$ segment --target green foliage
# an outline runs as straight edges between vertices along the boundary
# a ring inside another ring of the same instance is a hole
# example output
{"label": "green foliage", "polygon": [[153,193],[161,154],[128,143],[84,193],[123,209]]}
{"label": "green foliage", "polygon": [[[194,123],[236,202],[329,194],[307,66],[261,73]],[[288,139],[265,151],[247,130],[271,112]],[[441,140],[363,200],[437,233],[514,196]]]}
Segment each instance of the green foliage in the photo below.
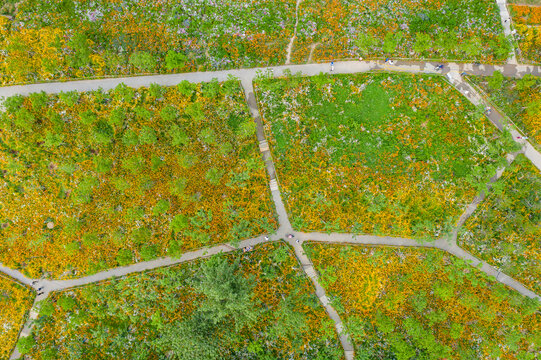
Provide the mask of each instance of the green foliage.
{"label": "green foliage", "polygon": [[116,259],[117,263],[121,266],[125,266],[131,264],[133,261],[133,254],[131,250],[125,249],[120,249],[117,254]]}
{"label": "green foliage", "polygon": [[[160,115],[163,120],[167,122],[174,122],[179,117],[179,113],[176,107],[175,107],[171,105],[166,105],[168,106],[163,107],[161,111],[160,110]],[[172,125],[171,127],[177,126],[178,128],[178,125]]]}
{"label": "green foliage", "polygon": [[103,120],[99,120],[96,124],[93,129],[93,138],[96,143],[101,144],[105,144],[109,143],[113,140],[114,134],[114,130],[109,123]]}
{"label": "green foliage", "polygon": [[186,63],[187,58],[183,53],[179,53],[172,50],[169,50],[165,58],[166,67],[168,70],[181,69],[185,66],[185,61]]}
{"label": "green foliage", "polygon": [[179,93],[185,96],[191,96],[194,92],[197,86],[198,85],[188,82],[190,81],[184,80],[178,84],[177,87]]}
{"label": "green foliage", "polygon": [[71,91],[67,92],[60,92],[58,96],[60,101],[66,105],[68,107],[72,107],[79,101],[80,95],[77,91]]}
{"label": "green foliage", "polygon": [[225,170],[221,169],[214,168],[210,168],[207,172],[205,176],[206,178],[211,184],[216,185],[220,184],[220,181],[224,174],[225,174]]}
{"label": "green foliage", "polygon": [[171,206],[170,201],[165,199],[160,199],[152,209],[154,216],[157,216],[165,214],[170,208]]}
{"label": "green foliage", "polygon": [[203,128],[199,133],[199,138],[204,144],[208,145],[212,145],[216,144],[216,135],[213,129],[209,128]]}
{"label": "green foliage", "polygon": [[25,337],[21,337],[17,343],[17,349],[21,355],[23,355],[28,354],[31,350],[36,344],[35,340],[33,335],[32,335]]}
{"label": "green foliage", "polygon": [[15,96],[8,97],[4,99],[3,105],[8,113],[15,113],[20,109],[23,104],[24,98],[22,95],[13,95]]}
{"label": "green foliage", "polygon": [[35,121],[35,116],[31,113],[25,108],[20,108],[15,114],[14,124],[20,128],[29,132],[32,131],[32,127]]}
{"label": "green foliage", "polygon": [[258,316],[258,312],[252,299],[252,291],[255,284],[253,279],[243,277],[236,274],[239,267],[238,261],[230,264],[226,259],[219,257],[214,257],[202,264],[200,271],[202,276],[194,283],[195,289],[205,295],[205,301],[200,305],[199,312],[214,325],[224,321],[233,321],[235,328],[237,331],[244,327],[254,324]]}
{"label": "green foliage", "polygon": [[127,117],[125,108],[120,107],[114,108],[111,112],[109,119],[109,124],[119,126],[123,124]]}
{"label": "green foliage", "polygon": [[97,156],[93,158],[94,163],[96,167],[96,171],[99,173],[106,173],[110,172],[113,166],[113,161],[112,159],[100,156]]}
{"label": "green foliage", "polygon": [[140,156],[134,156],[123,160],[122,165],[122,167],[126,170],[128,170],[134,175],[140,174],[144,167],[144,161],[143,157],[139,155]]}
{"label": "green foliage", "polygon": [[149,94],[155,99],[161,99],[166,92],[167,91],[166,88],[158,84],[154,83],[152,83],[149,88]]}
{"label": "green foliage", "polygon": [[171,139],[171,145],[174,146],[185,145],[187,144],[189,140],[188,136],[185,131],[181,129],[178,125],[174,124],[176,125],[171,125],[171,126],[168,133]]}
{"label": "green foliage", "polygon": [[48,99],[48,95],[43,91],[40,92],[32,93],[29,96],[32,105],[32,109],[39,112],[40,111],[45,107],[47,106]]}
{"label": "green foliage", "polygon": [[91,125],[96,122],[97,118],[97,116],[92,110],[89,110],[85,111],[79,115],[80,122],[85,125]]}
{"label": "green foliage", "polygon": [[157,63],[156,59],[153,55],[147,52],[143,51],[135,51],[129,58],[129,63],[139,69],[145,71],[151,71],[155,70]]}
{"label": "green foliage", "polygon": [[123,136],[122,139],[123,144],[127,146],[134,146],[138,145],[139,141],[139,138],[136,132],[132,130],[129,129],[125,131]]}
{"label": "green foliage", "polygon": [[500,71],[496,70],[491,77],[488,78],[488,85],[494,90],[501,89],[501,86],[502,88],[504,78],[502,73]]}
{"label": "green foliage", "polygon": [[39,315],[40,317],[45,316],[50,316],[54,313],[55,309],[55,308],[54,304],[49,300],[51,299],[46,299],[40,302],[39,311]]}
{"label": "green foliage", "polygon": [[143,245],[143,246],[140,252],[141,257],[143,261],[148,261],[152,260],[156,258],[158,254],[157,247],[156,245],[152,244],[148,245],[147,243],[147,245]]}
{"label": "green foliage", "polygon": [[62,295],[64,296],[59,297],[57,301],[58,306],[59,306],[65,311],[70,311],[74,309],[77,305],[77,304],[76,300],[72,297],[67,295]]}
{"label": "green foliage", "polygon": [[59,146],[63,143],[64,136],[61,134],[56,134],[50,131],[47,131],[45,138],[44,145],[47,147],[51,148],[55,148]]}
{"label": "green foliage", "polygon": [[153,144],[158,140],[157,135],[154,129],[148,126],[143,126],[139,135],[139,139],[142,144]]}
{"label": "green foliage", "polygon": [[189,225],[189,218],[186,216],[182,214],[178,214],[174,216],[174,217],[171,221],[169,226],[171,231],[174,233],[177,233],[182,231],[186,229]]}

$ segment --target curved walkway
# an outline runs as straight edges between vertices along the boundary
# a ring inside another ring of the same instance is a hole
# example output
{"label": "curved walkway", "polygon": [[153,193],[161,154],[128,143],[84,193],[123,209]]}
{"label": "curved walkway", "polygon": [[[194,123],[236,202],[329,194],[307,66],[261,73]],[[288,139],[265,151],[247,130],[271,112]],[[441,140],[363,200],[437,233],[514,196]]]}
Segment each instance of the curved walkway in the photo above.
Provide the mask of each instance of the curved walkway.
{"label": "curved walkway", "polygon": [[[347,360],[355,358],[353,346],[338,314],[331,304],[319,282],[317,273],[302,247],[302,243],[307,240],[331,243],[429,247],[442,249],[469,262],[473,266],[480,266],[480,270],[518,291],[523,295],[540,299],[538,295],[527,289],[520,283],[473,256],[457,246],[456,239],[457,230],[474,211],[485,195],[481,194],[467,208],[461,217],[451,239],[439,239],[433,242],[423,243],[413,239],[339,233],[326,234],[317,232],[311,233],[293,232],[280,192],[278,181],[269,148],[266,141],[253,87],[253,80],[259,75],[263,73],[277,77],[285,75],[289,71],[306,75],[314,75],[329,71],[329,64],[307,64],[305,65],[288,65],[273,67],[271,72],[266,68],[261,68],[178,74],[76,81],[59,83],[49,83],[4,87],[0,87],[0,98],[17,94],[26,95],[32,92],[43,91],[50,93],[57,93],[61,91],[89,91],[101,88],[105,90],[111,89],[122,83],[134,87],[147,86],[153,83],[172,86],[182,81],[199,82],[210,81],[215,78],[222,82],[234,76],[241,80],[251,113],[257,125],[257,135],[269,177],[271,191],[279,222],[279,229],[268,241],[263,236],[241,241],[238,248],[224,244],[185,253],[178,260],[168,257],[112,269],[78,279],[66,280],[38,280],[26,278],[21,272],[0,265],[0,271],[35,289],[43,287],[43,294],[36,298],[28,320],[24,326],[20,336],[28,336],[38,315],[36,305],[52,292],[80,286],[134,273],[173,265],[222,252],[230,252],[246,246],[253,246],[267,242],[285,238],[287,234],[293,234],[297,237],[286,240],[293,248],[301,266],[314,285],[318,298],[335,324]],[[507,64],[502,66],[462,64],[448,64],[444,71],[437,71],[435,67],[436,63],[412,62],[399,61],[393,66],[388,66],[379,62],[368,62],[351,61],[335,63],[334,73],[340,74],[366,72],[372,70],[383,70],[420,73],[446,74],[453,85],[475,104],[484,103],[484,99],[459,75],[464,71],[476,75],[491,75],[493,71],[498,70],[509,76],[521,77],[525,74],[541,75],[541,67]],[[528,143],[523,141],[524,153],[541,170],[541,155]],[[493,111],[489,119],[502,130],[502,116]],[[20,355],[15,349],[11,357],[16,360]],[[501,169],[493,180],[495,181],[501,174]]]}

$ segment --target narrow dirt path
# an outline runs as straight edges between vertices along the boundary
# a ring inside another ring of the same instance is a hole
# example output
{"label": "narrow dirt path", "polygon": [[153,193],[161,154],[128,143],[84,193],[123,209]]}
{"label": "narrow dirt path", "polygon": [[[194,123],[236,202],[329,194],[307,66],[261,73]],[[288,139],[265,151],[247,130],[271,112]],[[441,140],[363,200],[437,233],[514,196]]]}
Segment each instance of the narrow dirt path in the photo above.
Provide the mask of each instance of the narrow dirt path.
{"label": "narrow dirt path", "polygon": [[[507,0],[497,0],[497,4],[499,8],[500,17],[504,32],[505,36],[511,38],[513,35],[511,28],[512,19],[508,10],[507,5]],[[516,49],[513,49],[512,54],[511,52],[508,59],[508,63],[513,64],[517,64],[516,53]]]}
{"label": "narrow dirt path", "polygon": [[285,65],[290,64],[291,54],[294,42],[296,38],[298,23],[298,15],[300,4],[301,4],[303,0],[297,0],[296,3],[296,8],[295,15],[296,19],[295,22],[294,33],[290,40],[290,41],[286,50],[286,58]]}

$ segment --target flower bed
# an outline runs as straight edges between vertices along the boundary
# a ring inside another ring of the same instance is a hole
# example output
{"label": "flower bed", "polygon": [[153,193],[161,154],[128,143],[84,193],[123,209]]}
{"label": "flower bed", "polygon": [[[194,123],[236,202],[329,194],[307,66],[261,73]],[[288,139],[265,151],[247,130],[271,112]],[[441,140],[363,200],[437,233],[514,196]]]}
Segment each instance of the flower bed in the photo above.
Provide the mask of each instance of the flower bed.
{"label": "flower bed", "polygon": [[508,78],[504,77],[501,73],[497,72],[492,77],[469,76],[466,78],[483,89],[482,90],[488,94],[490,98],[516,125],[522,133],[529,137],[529,141],[538,147],[541,143],[541,78],[527,74],[522,79]]}
{"label": "flower bed", "polygon": [[358,354],[363,354],[366,359],[378,358],[414,359],[534,359],[539,351],[538,332],[541,321],[539,314],[539,301],[524,297],[493,280],[461,260],[440,250],[390,247],[344,246],[310,243],[304,245],[311,257],[332,302],[340,313],[353,340]]}
{"label": "flower bed", "polygon": [[256,85],[261,112],[277,171],[282,193],[294,228],[303,231],[337,231],[400,236],[431,240],[448,232],[455,223],[465,207],[495,172],[496,168],[504,163],[505,148],[511,139],[502,137],[481,113],[439,76],[419,76],[408,74],[366,73],[364,74],[328,76],[322,75],[310,78],[296,77],[278,80],[260,80]]}
{"label": "flower bed", "polygon": [[171,72],[262,66],[284,63],[287,44],[292,35],[295,22],[295,0],[230,0],[224,1],[202,0],[186,1],[100,0],[96,1],[80,0],[23,0],[19,6],[17,15],[13,23],[0,16],[0,84],[5,84],[109,75],[125,75],[138,73]]}
{"label": "flower bed", "polygon": [[[509,5],[510,12],[513,20],[513,25],[518,34],[514,35],[518,42],[520,55],[524,60],[536,63],[541,63],[541,7],[541,3],[537,2],[538,6],[516,5]],[[525,3],[529,3],[527,0]]]}
{"label": "flower bed", "polygon": [[12,351],[15,346],[19,333],[34,299],[34,293],[28,288],[0,274],[0,359],[5,360],[9,359]]}
{"label": "flower bed", "polygon": [[4,265],[22,269],[28,276],[72,277],[166,255],[177,256],[187,250],[213,244],[240,240],[273,231],[276,226],[266,172],[257,144],[255,128],[239,84],[236,80],[220,83],[215,81],[205,84],[180,83],[178,87],[165,88],[156,85],[135,90],[122,85],[108,92],[64,93],[57,95],[34,94],[27,98],[15,97],[6,100],[7,112],[0,115],[0,161],[3,171],[0,180],[0,196],[3,205],[0,209],[0,260]]}
{"label": "flower bed", "polygon": [[251,252],[239,252],[153,271],[53,294],[51,300],[41,304],[40,316],[32,336],[36,344],[29,353],[33,359],[72,358],[82,353],[89,358],[136,358],[155,359],[169,357],[185,359],[343,359],[343,353],[332,323],[317,300],[310,282],[301,269],[289,247],[282,244],[266,244],[257,247]]}
{"label": "flower bed", "polygon": [[504,36],[497,4],[490,0],[403,1],[375,0],[352,1],[348,0],[306,0],[301,3],[299,14],[299,21],[292,59],[298,62],[306,62],[309,57],[314,61],[362,57],[366,58],[381,57],[461,60],[489,62],[502,62],[506,60],[511,49]]}
{"label": "flower bed", "polygon": [[539,282],[541,275],[541,252],[539,240],[541,236],[541,210],[538,206],[541,202],[541,175],[538,169],[523,155],[519,155],[516,159],[511,168],[506,170],[500,180],[493,185],[492,191],[484,202],[480,204],[476,211],[466,222],[457,239],[461,247],[498,268],[506,274],[520,281],[526,286],[537,293],[541,293],[541,286]]}

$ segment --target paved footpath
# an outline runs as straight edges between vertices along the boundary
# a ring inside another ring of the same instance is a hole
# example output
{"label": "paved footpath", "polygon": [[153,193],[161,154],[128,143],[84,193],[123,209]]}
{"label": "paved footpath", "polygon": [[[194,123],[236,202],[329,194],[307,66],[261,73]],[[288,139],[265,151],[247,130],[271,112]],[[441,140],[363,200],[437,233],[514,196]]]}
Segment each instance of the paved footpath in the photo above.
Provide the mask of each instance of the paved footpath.
{"label": "paved footpath", "polygon": [[[473,266],[479,265],[482,271],[526,296],[540,298],[537,294],[527,289],[523,285],[476,258],[457,246],[456,241],[457,230],[475,210],[483,195],[479,196],[467,207],[450,239],[439,239],[433,242],[421,243],[412,239],[336,233],[330,234],[293,232],[282,198],[276,173],[267,141],[266,141],[253,87],[253,79],[262,73],[277,77],[282,76],[289,72],[310,76],[329,71],[329,64],[307,64],[272,67],[272,72],[265,68],[260,68],[207,72],[75,81],[59,83],[49,83],[4,87],[0,87],[0,97],[11,96],[18,94],[27,95],[32,92],[43,91],[50,93],[57,93],[61,91],[89,91],[101,88],[105,90],[111,89],[122,83],[133,87],[148,86],[153,83],[172,86],[182,81],[201,82],[217,79],[222,82],[233,76],[240,80],[252,115],[257,125],[257,135],[262,156],[265,162],[269,178],[269,184],[279,221],[279,227],[276,233],[267,240],[263,236],[242,241],[238,248],[224,244],[185,253],[178,259],[168,257],[112,269],[78,279],[60,280],[29,279],[18,271],[0,265],[0,271],[35,289],[42,288],[43,294],[36,297],[28,320],[21,331],[21,336],[29,336],[34,320],[38,317],[37,304],[52,292],[89,284],[134,273],[173,265],[223,252],[228,252],[247,246],[251,246],[285,238],[287,234],[293,234],[294,238],[286,240],[293,248],[302,268],[313,283],[318,298],[335,324],[347,360],[354,359],[354,350],[350,339],[337,312],[332,305],[319,282],[317,273],[302,247],[302,243],[307,240],[344,244],[365,244],[399,246],[429,247],[442,249],[469,262]],[[485,103],[483,98],[459,75],[464,72],[475,75],[490,75],[496,70],[502,71],[506,76],[520,77],[527,73],[541,75],[540,68],[535,66],[509,65],[496,66],[464,64],[448,64],[441,72],[435,69],[436,63],[411,62],[399,61],[392,66],[376,62],[349,61],[351,62],[336,62],[334,74],[356,73],[377,70],[440,74],[447,75],[453,85],[475,104]],[[522,140],[524,153],[541,169],[541,155],[528,143]],[[502,130],[502,117],[495,112],[489,119]],[[15,349],[10,359],[17,359],[20,355]],[[493,180],[501,176],[501,169]]]}

